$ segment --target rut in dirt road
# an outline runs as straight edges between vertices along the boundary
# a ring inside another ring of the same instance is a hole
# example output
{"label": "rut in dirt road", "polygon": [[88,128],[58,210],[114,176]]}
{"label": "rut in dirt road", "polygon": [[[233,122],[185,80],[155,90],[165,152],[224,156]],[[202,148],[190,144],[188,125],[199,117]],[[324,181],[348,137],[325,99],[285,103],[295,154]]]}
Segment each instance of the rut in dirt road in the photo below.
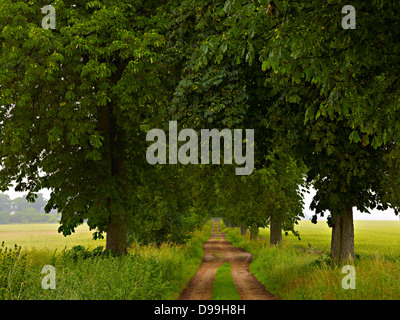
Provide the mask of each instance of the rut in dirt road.
{"label": "rut in dirt road", "polygon": [[[208,241],[203,245],[203,260],[196,274],[190,281],[188,285],[181,293],[179,300],[211,300],[212,294],[212,289],[216,273],[219,267],[225,262],[230,262],[232,275],[233,280],[238,290],[241,300],[276,300],[277,298],[267,291],[263,285],[256,279],[249,269],[249,265],[252,258],[251,254],[241,249],[234,247],[225,239],[225,234],[219,233],[219,224],[214,222],[212,228],[212,235]],[[215,233],[215,226],[217,230]]]}

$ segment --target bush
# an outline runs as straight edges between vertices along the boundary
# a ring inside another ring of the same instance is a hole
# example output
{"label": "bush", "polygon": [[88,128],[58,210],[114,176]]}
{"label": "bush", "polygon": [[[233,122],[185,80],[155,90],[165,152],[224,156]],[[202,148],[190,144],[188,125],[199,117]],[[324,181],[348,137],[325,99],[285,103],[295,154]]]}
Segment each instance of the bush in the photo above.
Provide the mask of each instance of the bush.
{"label": "bush", "polygon": [[88,249],[81,245],[77,245],[79,246],[75,246],[68,250],[64,249],[62,253],[62,259],[71,259],[76,262],[76,261],[81,260],[97,257],[108,257],[113,254],[109,251],[103,250],[103,246],[99,246],[92,250]]}

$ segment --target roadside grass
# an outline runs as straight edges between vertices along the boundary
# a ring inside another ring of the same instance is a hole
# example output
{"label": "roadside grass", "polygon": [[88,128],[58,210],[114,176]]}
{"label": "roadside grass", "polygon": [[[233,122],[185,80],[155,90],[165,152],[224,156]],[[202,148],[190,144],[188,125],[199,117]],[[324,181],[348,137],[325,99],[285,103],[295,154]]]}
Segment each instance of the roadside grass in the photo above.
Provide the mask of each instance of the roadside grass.
{"label": "roadside grass", "polygon": [[133,254],[135,253],[147,259],[154,258],[158,260],[162,268],[164,279],[170,284],[170,288],[167,293],[162,299],[176,300],[181,292],[185,288],[187,284],[194,275],[199,267],[203,258],[203,244],[211,237],[211,227],[212,223],[208,222],[202,229],[194,232],[192,237],[185,245],[163,244],[159,247],[152,245],[140,246],[136,243],[132,244],[129,250],[129,252]]}
{"label": "roadside grass", "polygon": [[[383,257],[392,261],[400,259],[400,221],[382,221],[354,220],[355,236],[355,251],[359,256],[366,257]],[[330,250],[331,230],[327,225],[326,221],[319,221],[315,225],[308,220],[304,220],[299,222],[296,228],[300,233],[301,241],[291,234],[287,236],[283,236],[283,243],[296,248],[307,250],[311,247],[316,250],[329,254]],[[269,228],[264,229],[260,229],[260,235],[269,245]]]}
{"label": "roadside grass", "polygon": [[233,280],[231,272],[231,268],[229,262],[224,262],[222,266],[218,268],[214,282],[212,296],[212,300],[240,300],[240,296],[238,292],[235,284]]}
{"label": "roadside grass", "polygon": [[[154,245],[140,246],[134,243],[129,249],[129,254],[119,257],[93,254],[102,251],[89,246],[80,245],[92,242],[90,233],[86,234],[86,238],[78,246],[72,246],[65,250],[59,250],[60,244],[55,241],[53,247],[43,238],[32,247],[26,246],[21,249],[3,245],[3,249],[0,253],[0,299],[27,300],[125,300],[143,300],[176,299],[194,274],[201,263],[203,254],[202,245],[211,236],[211,224],[207,223],[202,229],[194,232],[192,237],[186,244],[177,246],[165,244],[158,247]],[[56,272],[56,289],[43,290],[41,286],[41,281],[45,275],[41,273],[41,268],[47,264],[54,265]],[[45,238],[48,234],[37,232],[36,237]],[[20,239],[27,235],[19,235]],[[44,244],[42,248],[37,243]],[[37,231],[41,228],[36,225]],[[10,244],[9,239],[4,239]]]}
{"label": "roadside grass", "polygon": [[356,274],[356,290],[342,288],[342,281],[346,274],[342,272],[342,266],[334,266],[330,264],[329,254],[330,240],[330,230],[323,221],[314,226],[310,221],[300,221],[298,228],[301,238],[300,242],[294,235],[285,236],[281,247],[269,248],[269,231],[265,229],[260,232],[260,241],[250,241],[249,236],[241,236],[238,228],[227,230],[227,239],[235,246],[240,247],[253,254],[253,260],[249,268],[260,282],[264,284],[267,290],[283,299],[298,300],[380,300],[397,300],[400,295],[400,263],[399,259],[400,249],[400,224],[396,221],[355,221],[355,249],[357,258],[354,263]]}

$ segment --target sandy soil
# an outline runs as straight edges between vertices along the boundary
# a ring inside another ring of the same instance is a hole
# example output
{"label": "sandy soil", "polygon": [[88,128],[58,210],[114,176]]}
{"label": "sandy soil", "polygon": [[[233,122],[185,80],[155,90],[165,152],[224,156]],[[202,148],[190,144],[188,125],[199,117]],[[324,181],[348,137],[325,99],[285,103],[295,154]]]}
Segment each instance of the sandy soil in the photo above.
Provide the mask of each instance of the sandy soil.
{"label": "sandy soil", "polygon": [[233,279],[242,300],[276,300],[277,298],[267,291],[263,285],[256,279],[249,269],[249,265],[252,258],[251,254],[241,249],[232,246],[225,238],[225,234],[220,233],[218,223],[214,222],[212,229],[212,236],[203,246],[204,253],[202,262],[197,272],[180,295],[179,300],[211,300],[212,292],[212,288],[217,269],[226,261],[230,262]]}

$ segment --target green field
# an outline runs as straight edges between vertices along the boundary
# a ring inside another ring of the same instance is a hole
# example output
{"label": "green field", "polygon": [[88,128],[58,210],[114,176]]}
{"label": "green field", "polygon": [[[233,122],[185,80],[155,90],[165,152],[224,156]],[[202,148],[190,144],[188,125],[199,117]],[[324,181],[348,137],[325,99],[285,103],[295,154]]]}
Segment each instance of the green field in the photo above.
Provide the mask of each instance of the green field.
{"label": "green field", "polygon": [[[364,256],[383,256],[388,259],[400,259],[400,221],[383,221],[361,220],[354,221],[355,237],[355,253]],[[300,241],[290,233],[287,237],[283,236],[283,245],[307,249],[311,246],[316,250],[319,250],[329,254],[330,249],[331,233],[331,228],[328,227],[326,221],[319,221],[316,225],[307,220],[302,220],[295,228],[300,234]],[[259,234],[269,242],[269,229],[261,229]]]}
{"label": "green field", "polygon": [[[105,246],[105,239],[95,240],[92,239],[92,232],[86,224],[77,227],[75,233],[66,237],[57,232],[59,224],[16,224],[14,225],[0,225],[0,242],[4,241],[6,246],[11,247],[15,244],[22,247],[23,250],[41,250],[58,251],[78,245],[82,245],[88,248],[94,248],[98,246]],[[388,259],[396,260],[400,258],[400,221],[380,221],[358,220],[354,222],[355,228],[355,250],[358,255],[365,256],[382,256]],[[327,225],[325,221],[320,221],[316,224],[312,224],[309,220],[304,220],[299,222],[296,228],[300,233],[301,241],[291,234],[287,236],[283,236],[283,245],[306,250],[312,247],[313,249],[329,253],[330,247],[331,230]],[[260,229],[260,236],[269,242],[269,229]]]}
{"label": "green field", "polygon": [[[98,250],[92,250],[99,246],[105,246],[105,240],[92,240],[92,234],[87,225],[80,226],[73,235],[65,237],[57,232],[58,224],[40,224],[0,225],[0,242],[5,242],[0,247],[0,299],[13,300],[101,300],[105,299],[132,300],[176,299],[198,268],[202,260],[203,254],[202,245],[211,235],[211,224],[209,223],[199,230],[194,231],[190,240],[185,245],[171,245],[167,244],[142,246],[136,243],[132,243],[127,254],[122,256],[105,255],[93,255]],[[54,266],[56,271],[56,290],[44,290],[41,286],[43,275],[41,271],[42,267],[49,264]],[[21,247],[22,255],[14,247],[15,243]]]}
{"label": "green field", "polygon": [[260,282],[264,284],[269,291],[282,299],[301,300],[324,300],[328,299],[337,300],[374,300],[378,299],[387,300],[398,300],[400,295],[400,221],[355,221],[355,247],[356,259],[353,264],[356,271],[356,290],[345,290],[342,286],[343,275],[341,266],[330,265],[329,258],[331,230],[324,220],[315,225],[308,221],[301,221],[296,229],[300,232],[301,241],[292,235],[284,236],[282,246],[269,248],[269,229],[260,230],[260,241],[249,241],[249,235],[241,236],[238,228],[229,230],[227,238],[234,245],[243,248],[253,254],[253,261],[250,268]]}
{"label": "green field", "polygon": [[[77,227],[75,233],[66,237],[57,232],[59,224],[16,224],[14,225],[0,225],[0,242],[4,241],[6,246],[11,247],[15,244],[22,247],[23,251],[37,250],[58,251],[78,245],[93,249],[98,246],[105,246],[105,239],[95,240],[92,239],[92,232],[86,224]],[[354,222],[355,228],[355,250],[357,255],[364,256],[382,256],[388,259],[395,260],[400,259],[400,221],[380,221],[358,220]],[[329,254],[330,246],[331,229],[327,225],[325,221],[320,221],[316,224],[312,224],[309,220],[304,220],[299,222],[296,228],[300,233],[301,241],[291,234],[287,236],[283,236],[283,246],[288,247],[301,248],[305,250],[312,248]],[[260,236],[269,242],[269,229],[260,229]]]}
{"label": "green field", "polygon": [[0,244],[3,240],[6,246],[11,247],[16,244],[22,247],[23,251],[36,250],[40,250],[53,251],[57,248],[57,251],[62,250],[66,247],[69,249],[77,245],[82,245],[89,248],[94,248],[98,246],[105,246],[105,239],[96,240],[92,240],[92,231],[89,231],[88,225],[84,224],[76,228],[75,233],[69,236],[65,237],[57,231],[60,224],[11,224],[9,225],[0,225]]}
{"label": "green field", "polygon": [[[92,234],[87,225],[80,226],[72,236],[65,237],[57,232],[58,224],[23,224],[19,225],[0,225],[0,242],[4,241],[7,247],[12,248],[16,244],[22,246],[22,251],[27,253],[27,265],[23,267],[23,272],[11,265],[14,276],[11,286],[7,283],[4,299],[128,299],[176,299],[179,293],[195,272],[202,258],[201,246],[210,236],[209,226],[196,236],[190,244],[183,246],[164,245],[160,247],[152,246],[140,246],[134,243],[130,248],[128,257],[108,260],[96,259],[92,261],[84,260],[77,263],[62,258],[62,249],[80,245],[91,249],[105,245],[105,240],[92,240]],[[301,221],[296,229],[300,232],[301,240],[290,234],[283,238],[282,248],[269,248],[269,229],[260,230],[260,240],[251,242],[248,235],[242,237],[238,228],[229,228],[227,238],[236,246],[241,247],[253,254],[251,270],[270,292],[284,299],[398,299],[400,295],[400,221],[355,221],[355,250],[357,258],[354,264],[356,271],[356,290],[344,290],[340,284],[344,276],[341,272],[341,267],[333,266],[326,262],[329,254],[331,229],[322,220],[315,225],[308,221]],[[43,291],[40,287],[40,268],[45,264],[54,264],[57,269],[57,290],[49,292]],[[133,275],[131,265],[150,277],[144,279],[140,287],[134,286],[129,280]],[[112,290],[105,290],[100,288],[105,281]],[[154,291],[146,290],[149,285]],[[56,260],[53,254],[57,248]]]}

